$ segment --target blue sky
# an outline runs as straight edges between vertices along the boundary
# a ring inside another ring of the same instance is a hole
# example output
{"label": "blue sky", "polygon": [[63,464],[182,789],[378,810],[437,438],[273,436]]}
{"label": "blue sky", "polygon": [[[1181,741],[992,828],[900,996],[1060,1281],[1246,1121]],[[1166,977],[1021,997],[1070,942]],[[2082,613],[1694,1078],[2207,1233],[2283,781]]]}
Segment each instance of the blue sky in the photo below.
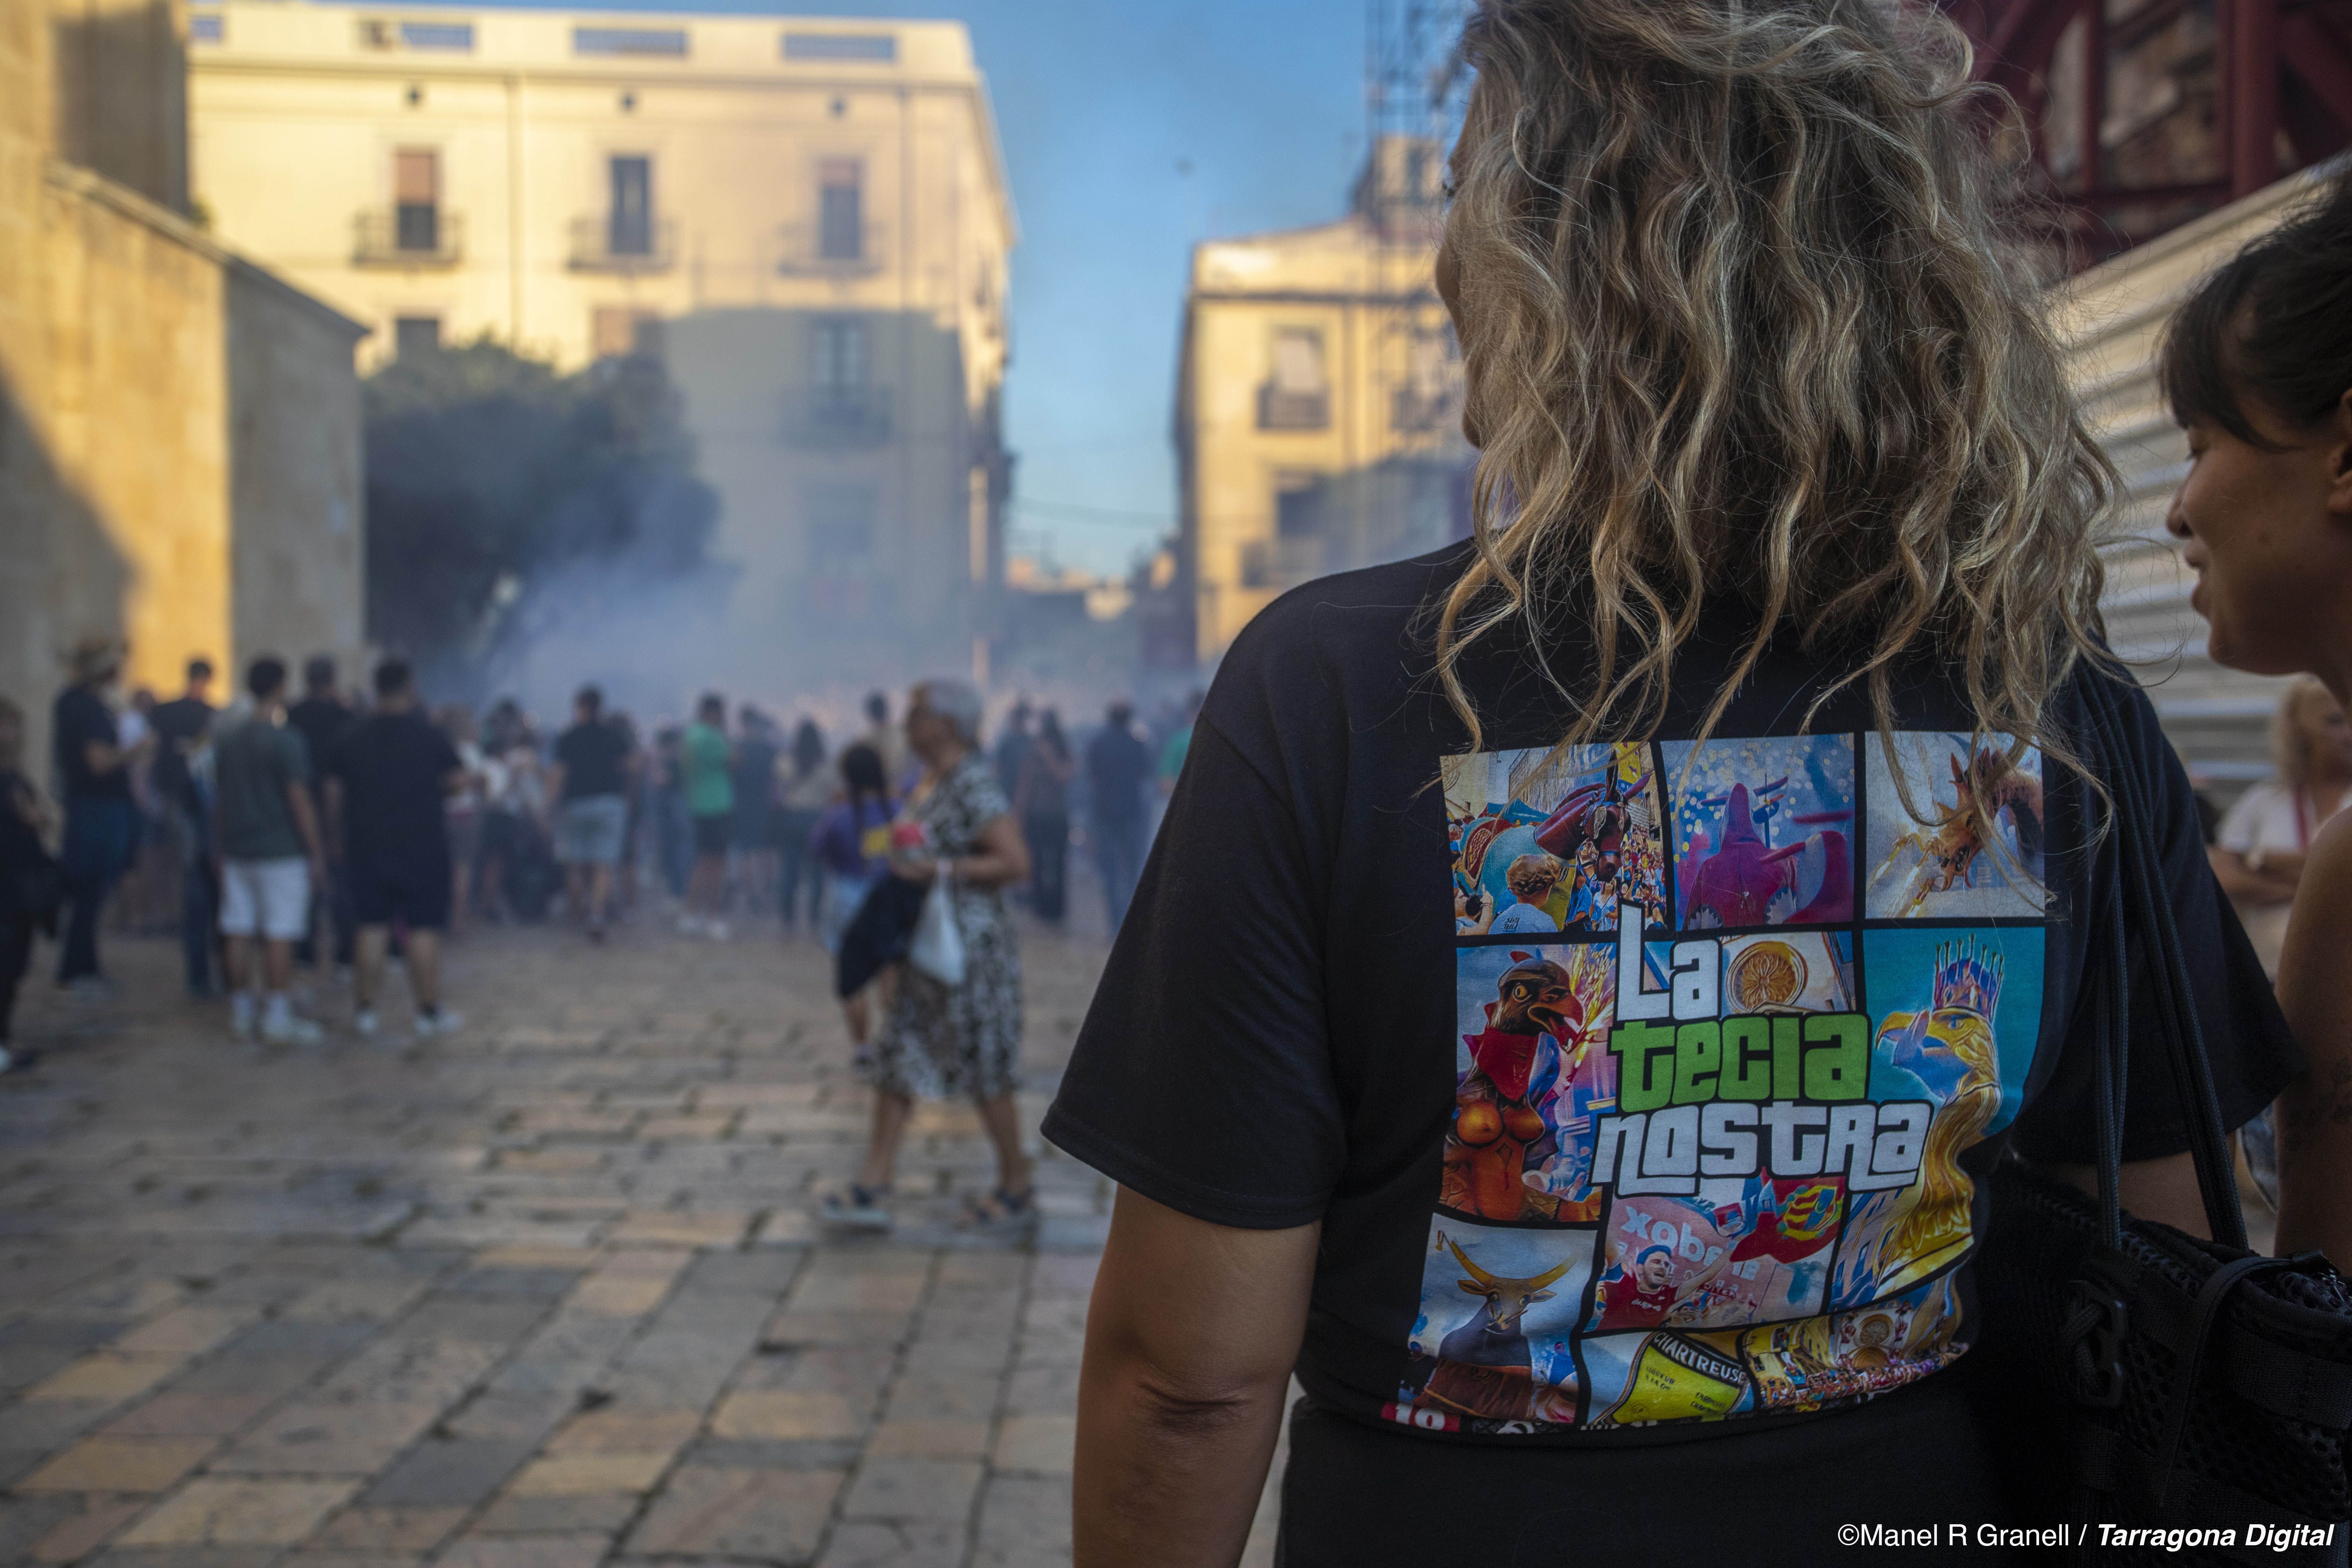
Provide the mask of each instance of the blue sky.
{"label": "blue sky", "polygon": [[1023,236],[1013,261],[1013,363],[1006,395],[1009,441],[1018,454],[1014,548],[1096,571],[1121,571],[1172,523],[1175,491],[1169,433],[1188,246],[1200,238],[1307,224],[1339,216],[1361,152],[1364,126],[1364,0],[962,0],[950,5],[845,2],[817,6],[641,0],[607,5],[568,0],[563,8],[955,19],[968,24],[992,92]]}

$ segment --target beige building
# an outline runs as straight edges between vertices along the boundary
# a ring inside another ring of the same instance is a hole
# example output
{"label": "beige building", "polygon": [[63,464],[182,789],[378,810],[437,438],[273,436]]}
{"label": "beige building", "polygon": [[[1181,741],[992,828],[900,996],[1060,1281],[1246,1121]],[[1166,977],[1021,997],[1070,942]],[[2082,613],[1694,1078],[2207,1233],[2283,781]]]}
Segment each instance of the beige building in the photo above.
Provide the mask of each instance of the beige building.
{"label": "beige building", "polygon": [[2058,319],[2070,356],[2071,374],[2086,416],[2120,472],[2126,488],[2115,524],[2105,616],[2116,650],[2137,664],[2166,728],[2193,776],[2224,794],[2271,773],[2266,731],[2284,682],[2221,668],[2205,657],[2207,626],[2188,603],[2193,579],[2165,527],[2167,510],[2188,468],[2188,443],[2167,407],[2157,375],[2157,357],[2165,328],[2186,296],[2207,273],[2272,226],[2315,186],[2313,174],[2293,176],[2081,274],[2058,298]]}
{"label": "beige building", "polygon": [[183,100],[185,16],[176,5],[139,0],[16,0],[0,7],[0,690],[29,710],[35,730],[26,758],[37,773],[46,766],[48,701],[60,684],[62,651],[88,633],[111,632],[131,641],[130,681],[170,691],[193,654],[233,667],[259,653],[358,655],[362,642],[360,407],[352,354],[360,326],[226,248],[189,219]]}
{"label": "beige building", "polygon": [[219,231],[370,324],[366,360],[488,333],[571,369],[616,353],[659,353],[681,391],[702,469],[724,506],[714,552],[737,570],[714,679],[747,688],[790,660],[796,681],[983,660],[1001,574],[1006,464],[999,432],[1007,258],[1015,233],[984,85],[959,24],[228,2],[194,14],[194,197]]}
{"label": "beige building", "polygon": [[1192,625],[1170,663],[1215,659],[1249,619],[1282,591],[1317,575],[1426,551],[1468,531],[1459,476],[1470,455],[1460,433],[1460,355],[1432,279],[1444,152],[1434,142],[1392,136],[1377,142],[1348,216],[1324,226],[1202,244],[1193,254],[1180,364],[1176,419],[1181,526],[1176,593],[1191,606]]}

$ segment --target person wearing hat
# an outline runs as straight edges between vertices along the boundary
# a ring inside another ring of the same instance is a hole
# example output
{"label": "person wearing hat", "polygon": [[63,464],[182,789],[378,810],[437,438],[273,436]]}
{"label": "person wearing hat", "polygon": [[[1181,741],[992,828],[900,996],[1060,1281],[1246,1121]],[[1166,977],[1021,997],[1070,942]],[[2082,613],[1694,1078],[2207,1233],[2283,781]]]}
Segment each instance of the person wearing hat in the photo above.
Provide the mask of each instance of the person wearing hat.
{"label": "person wearing hat", "polygon": [[118,718],[106,695],[119,675],[126,648],[118,637],[98,635],[82,637],[68,655],[69,684],[58,699],[53,712],[53,748],[66,816],[62,862],[68,911],[58,979],[60,985],[83,995],[104,994],[109,988],[100,971],[97,936],[100,910],[130,860],[135,826],[130,767],[139,759],[138,749],[122,747]]}

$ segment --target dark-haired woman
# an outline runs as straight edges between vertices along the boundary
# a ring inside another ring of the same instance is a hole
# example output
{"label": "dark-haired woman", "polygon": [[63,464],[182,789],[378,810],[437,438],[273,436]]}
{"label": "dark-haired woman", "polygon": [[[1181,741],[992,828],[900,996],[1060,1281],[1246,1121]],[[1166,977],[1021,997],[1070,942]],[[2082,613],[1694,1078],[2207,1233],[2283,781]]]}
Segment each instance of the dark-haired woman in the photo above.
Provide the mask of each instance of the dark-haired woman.
{"label": "dark-haired woman", "polygon": [[824,872],[808,858],[809,842],[835,794],[834,780],[825,766],[826,750],[822,732],[814,720],[803,718],[796,727],[788,754],[778,764],[778,809],[774,836],[779,854],[778,883],[782,922],[788,932],[797,929],[804,904],[814,929],[819,921],[824,895]]}
{"label": "dark-haired woman", "polygon": [[[841,792],[820,817],[806,841],[806,852],[824,879],[817,931],[827,953],[838,953],[844,934],[874,886],[887,870],[889,826],[897,810],[887,787],[883,759],[873,748],[861,742],[848,747],[840,759]],[[853,1042],[862,1047],[869,1036],[870,1010],[866,992],[844,999],[845,1016]]]}
{"label": "dark-haired woman", "polygon": [[1031,886],[1031,908],[1038,919],[1056,925],[1065,918],[1066,908],[1066,868],[1070,829],[1069,786],[1076,773],[1076,763],[1055,710],[1046,709],[1042,716],[1036,736],[1024,750],[1013,800],[1034,863]]}
{"label": "dark-haired woman", "polygon": [[[2258,674],[2313,673],[2341,707],[2352,702],[2352,176],[2340,176],[2301,211],[2219,269],[2183,306],[2168,335],[2162,371],[2174,414],[2187,431],[2192,464],[2168,517],[2199,580],[2191,603],[2209,621],[2211,658]],[[2280,963],[2278,995],[2309,1064],[2281,1098],[2276,1119],[2280,1198],[2277,1245],[2282,1255],[2315,1247],[2344,1268],[2352,1262],[2352,990],[2343,978],[2352,963],[2352,814],[2340,813],[2309,835]]]}
{"label": "dark-haired woman", "polygon": [[[2121,708],[2121,756],[2148,802],[2229,1126],[2249,1120],[2299,1065],[2241,930],[2218,897],[2188,784],[2143,695],[2101,668],[2095,525],[2114,480],[2074,410],[2037,289],[1995,232],[1964,47],[1934,8],[1858,0],[1484,0],[1464,39],[1475,76],[1437,274],[1465,355],[1466,434],[1479,448],[1472,540],[1426,557],[1308,584],[1261,612],[1224,656],[1156,847],[1047,1120],[1046,1136],[1119,1184],[1088,1322],[1076,1453],[1076,1562],[1083,1568],[1234,1563],[1297,1375],[1279,1555],[1291,1568],[1477,1558],[1502,1565],[1693,1561],[1817,1564],[1835,1558],[1839,1527],[1898,1517],[2018,1523],[1967,1351],[1981,1337],[1970,1258],[1989,1217],[1983,1175],[2010,1152],[2078,1173],[2094,1156],[2078,999],[2105,933],[2092,930],[2086,700]],[[2134,1052],[2123,1195],[2134,1211],[2202,1231],[2179,1109],[2160,1055]],[[1993,1389],[1990,1407],[2047,1400],[2049,1389]],[[1455,934],[1473,900],[1495,927]],[[1510,879],[1532,857],[1560,876]]]}

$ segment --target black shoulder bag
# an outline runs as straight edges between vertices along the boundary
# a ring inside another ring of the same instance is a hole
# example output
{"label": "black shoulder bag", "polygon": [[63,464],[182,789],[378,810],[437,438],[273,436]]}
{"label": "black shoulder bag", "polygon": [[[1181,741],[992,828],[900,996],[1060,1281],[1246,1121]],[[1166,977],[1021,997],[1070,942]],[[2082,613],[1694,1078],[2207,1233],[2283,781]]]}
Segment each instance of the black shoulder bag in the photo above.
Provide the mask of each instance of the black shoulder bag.
{"label": "black shoulder bag", "polygon": [[[2095,1202],[2011,1155],[1992,1172],[1993,1222],[1977,1267],[1988,1387],[2000,1402],[2000,1431],[2028,1479],[2019,1507],[2050,1510],[2019,1524],[2074,1523],[2077,1562],[2105,1563],[2347,1563],[2352,1515],[2352,1289],[2317,1251],[2283,1259],[2249,1252],[2197,1007],[2188,985],[2179,928],[2159,883],[2152,816],[2125,742],[2116,689],[2088,681],[2090,760],[2114,793],[2105,891],[2088,995],[2099,1050],[2094,1071],[2099,1197]],[[2165,1049],[2186,1115],[2212,1242],[2123,1213],[2118,1194],[2126,1069],[2137,1024],[2140,1041]],[[2130,946],[2159,973],[2154,1021],[2130,1018]],[[2136,1532],[2120,1541],[2101,1525]]]}

